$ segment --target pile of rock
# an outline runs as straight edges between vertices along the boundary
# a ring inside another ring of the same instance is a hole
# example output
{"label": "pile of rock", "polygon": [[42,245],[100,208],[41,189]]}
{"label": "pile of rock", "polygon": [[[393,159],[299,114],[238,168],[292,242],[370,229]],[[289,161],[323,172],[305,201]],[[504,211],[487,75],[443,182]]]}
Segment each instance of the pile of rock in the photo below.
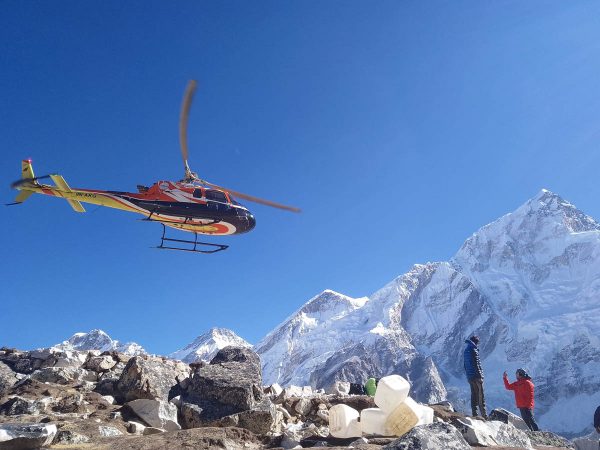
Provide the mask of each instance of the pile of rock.
{"label": "pile of rock", "polygon": [[[306,387],[263,387],[259,357],[249,349],[230,347],[220,350],[210,363],[187,364],[166,358],[144,355],[130,357],[116,352],[43,350],[28,352],[0,348],[0,448],[23,449],[53,446],[76,448],[79,444],[90,450],[155,449],[188,447],[199,448],[255,449],[264,448],[300,448],[316,446],[366,446],[371,449],[386,448],[470,448],[469,443],[476,445],[497,445],[518,442],[505,438],[516,430],[527,438],[527,433],[516,429],[510,416],[499,414],[497,422],[486,422],[470,419],[453,412],[450,405],[419,405],[407,395],[398,395],[399,389],[386,390],[398,376],[382,380],[374,398],[366,395],[348,395],[348,383],[336,382],[327,392]],[[341,436],[336,430],[337,410],[353,410],[361,433]],[[409,424],[402,437],[382,437],[377,435],[400,435],[399,418]],[[533,439],[518,441],[523,448],[531,448]],[[420,447],[404,446],[407,442],[420,442]],[[458,442],[458,447],[450,447],[449,441]]]}

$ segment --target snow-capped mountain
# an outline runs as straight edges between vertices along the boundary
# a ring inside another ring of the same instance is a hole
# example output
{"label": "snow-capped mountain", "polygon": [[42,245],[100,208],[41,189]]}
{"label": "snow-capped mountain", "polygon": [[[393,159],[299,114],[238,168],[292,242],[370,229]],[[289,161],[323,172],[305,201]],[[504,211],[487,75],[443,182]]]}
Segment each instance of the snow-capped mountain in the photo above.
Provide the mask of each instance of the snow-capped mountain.
{"label": "snow-capped mountain", "polygon": [[111,339],[110,336],[103,331],[95,328],[88,333],[76,333],[69,339],[51,347],[53,349],[65,351],[66,350],[89,350],[112,351],[117,351],[131,356],[148,353],[138,344],[133,342],[124,343]]}
{"label": "snow-capped mountain", "polygon": [[[263,361],[265,381],[319,385],[332,378],[397,373],[409,376],[416,387],[425,378],[435,379],[439,372],[451,400],[467,410],[468,386],[463,373],[462,353],[465,339],[472,334],[479,334],[485,379],[485,391],[489,409],[500,407],[514,409],[513,394],[502,385],[502,372],[506,369],[513,380],[517,367],[527,367],[536,385],[536,414],[542,427],[565,433],[578,433],[589,427],[590,415],[600,402],[600,225],[555,194],[543,189],[539,194],[511,213],[480,229],[469,238],[451,261],[417,265],[367,298],[357,300],[327,291],[311,300],[259,343],[256,347]],[[429,393],[433,397],[444,393],[443,386]]]}
{"label": "snow-capped mountain", "polygon": [[169,355],[170,358],[177,359],[189,363],[199,361],[210,361],[220,349],[230,346],[252,347],[249,343],[237,335],[233,331],[223,328],[211,328],[209,331],[199,336],[192,342],[183,348]]}
{"label": "snow-capped mountain", "polygon": [[355,299],[327,290],[309,301],[254,347],[263,363],[263,382],[268,383],[311,385],[325,388],[338,378],[353,382],[363,382],[370,376],[379,377],[391,373],[401,373],[413,382],[412,396],[424,401],[439,401],[445,397],[446,393],[436,368],[431,359],[417,352],[410,342],[410,338],[398,323],[392,325],[393,318],[376,316],[371,310],[376,306],[365,298]]}

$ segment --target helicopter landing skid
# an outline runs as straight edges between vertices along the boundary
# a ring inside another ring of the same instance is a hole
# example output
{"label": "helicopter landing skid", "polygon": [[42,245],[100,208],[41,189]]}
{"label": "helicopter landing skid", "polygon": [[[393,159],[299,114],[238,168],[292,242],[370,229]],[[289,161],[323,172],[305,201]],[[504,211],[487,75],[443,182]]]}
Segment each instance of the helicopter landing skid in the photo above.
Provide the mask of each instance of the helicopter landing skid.
{"label": "helicopter landing skid", "polygon": [[[165,237],[166,230],[166,226],[161,223],[163,226],[163,233],[161,239],[161,244],[155,248],[191,252],[207,254],[215,253],[221,251],[225,250],[230,246],[226,245],[217,244],[202,242],[198,241],[198,234],[194,232],[195,240],[187,240],[177,239]],[[174,242],[186,244],[193,244],[193,248],[178,247],[165,245],[165,242]],[[210,250],[203,250],[196,248],[199,246],[214,247],[214,249]]]}

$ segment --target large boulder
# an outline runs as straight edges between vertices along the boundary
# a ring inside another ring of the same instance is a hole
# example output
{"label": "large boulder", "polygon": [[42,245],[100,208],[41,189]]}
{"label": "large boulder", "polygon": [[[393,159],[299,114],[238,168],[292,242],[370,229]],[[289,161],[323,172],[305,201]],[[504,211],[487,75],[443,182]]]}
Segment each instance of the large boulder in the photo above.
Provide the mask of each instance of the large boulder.
{"label": "large boulder", "polygon": [[441,449],[448,450],[471,450],[471,447],[463,437],[459,430],[450,424],[442,422],[437,422],[432,424],[419,426],[415,427],[403,436],[383,447],[382,450],[437,450]]}
{"label": "large boulder", "polygon": [[35,371],[30,375],[32,379],[45,383],[52,383],[65,385],[84,378],[86,374],[85,370],[72,367],[46,367]]}
{"label": "large boulder", "polygon": [[500,445],[510,447],[516,447],[528,449],[533,449],[528,435],[524,431],[516,428],[511,424],[498,421],[482,421],[467,417],[453,421],[453,423],[462,434],[466,441],[473,446],[496,446]]}
{"label": "large boulder", "polygon": [[265,435],[271,432],[276,434],[280,433],[283,423],[283,415],[269,399],[265,398],[256,406],[252,409],[220,418],[212,421],[207,421],[202,414],[202,409],[197,405],[183,402],[180,406],[180,419],[183,428],[212,427],[239,427],[250,431],[257,435]]}
{"label": "large boulder", "polygon": [[228,362],[233,362],[244,363],[246,367],[254,371],[258,376],[262,378],[261,365],[260,357],[249,348],[243,347],[227,346],[217,352],[217,353],[210,362],[210,364],[220,364]]}
{"label": "large boulder", "polygon": [[31,424],[12,423],[10,424],[0,424],[0,450],[21,450],[36,449],[51,444],[57,432],[56,425],[43,423]]}
{"label": "large boulder", "polygon": [[18,381],[17,375],[9,366],[4,363],[0,361],[0,397]]}
{"label": "large boulder", "polygon": [[35,351],[31,353],[32,357],[36,357],[42,360],[41,368],[50,367],[61,367],[80,368],[87,358],[87,352],[69,351],[54,351],[50,349],[50,350]]}
{"label": "large boulder", "polygon": [[24,352],[13,349],[5,349],[0,356],[0,360],[10,367],[15,372],[23,374],[29,374],[40,368],[43,362],[50,354],[50,352],[43,355],[38,352]]}
{"label": "large boulder", "polygon": [[541,446],[552,447],[575,448],[574,444],[565,438],[554,433],[547,431],[529,431],[529,430],[525,432],[528,436],[534,448]]}
{"label": "large boulder", "polygon": [[253,409],[263,399],[260,361],[257,354],[246,348],[226,347],[218,352],[209,365],[196,368],[191,378],[181,385],[181,398],[182,404],[192,404],[199,407],[194,410],[199,415],[193,422],[207,423],[224,417]]}
{"label": "large boulder", "polygon": [[518,416],[505,409],[501,408],[497,408],[492,410],[488,417],[491,421],[500,421],[504,423],[513,425],[516,428],[528,432],[529,428],[521,417]]}
{"label": "large boulder", "polygon": [[145,422],[149,426],[163,429],[167,431],[175,431],[182,428],[178,423],[177,418],[177,406],[162,400],[138,399],[129,402],[124,406]]}
{"label": "large boulder", "polygon": [[43,409],[38,401],[30,400],[18,396],[14,396],[1,405],[0,406],[0,414],[8,416],[21,415],[38,415]]}
{"label": "large boulder", "polygon": [[126,402],[138,399],[151,399],[168,401],[169,397],[169,392],[182,380],[189,376],[189,367],[185,364],[181,362],[155,357],[137,356],[130,359],[123,370],[116,387]]}
{"label": "large boulder", "polygon": [[255,434],[260,435],[265,435],[270,432],[280,433],[283,422],[283,415],[269,399],[265,398],[261,403],[252,409],[237,414],[238,418],[238,426],[251,431]]}
{"label": "large boulder", "polygon": [[89,370],[99,373],[107,372],[117,365],[117,361],[109,354],[96,356],[90,354],[90,356],[85,363],[84,367]]}

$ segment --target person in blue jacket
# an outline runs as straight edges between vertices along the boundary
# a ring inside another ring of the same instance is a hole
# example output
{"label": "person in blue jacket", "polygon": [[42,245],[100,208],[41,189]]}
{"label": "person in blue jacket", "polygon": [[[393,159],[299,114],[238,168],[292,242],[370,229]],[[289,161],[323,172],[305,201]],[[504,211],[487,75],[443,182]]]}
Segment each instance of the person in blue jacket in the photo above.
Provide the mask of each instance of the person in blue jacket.
{"label": "person in blue jacket", "polygon": [[487,419],[487,415],[484,395],[483,382],[484,377],[481,365],[478,346],[479,342],[479,337],[474,335],[465,341],[467,345],[464,351],[464,367],[471,391],[471,400],[472,416],[477,416],[477,408],[479,407],[480,415],[485,419]]}

